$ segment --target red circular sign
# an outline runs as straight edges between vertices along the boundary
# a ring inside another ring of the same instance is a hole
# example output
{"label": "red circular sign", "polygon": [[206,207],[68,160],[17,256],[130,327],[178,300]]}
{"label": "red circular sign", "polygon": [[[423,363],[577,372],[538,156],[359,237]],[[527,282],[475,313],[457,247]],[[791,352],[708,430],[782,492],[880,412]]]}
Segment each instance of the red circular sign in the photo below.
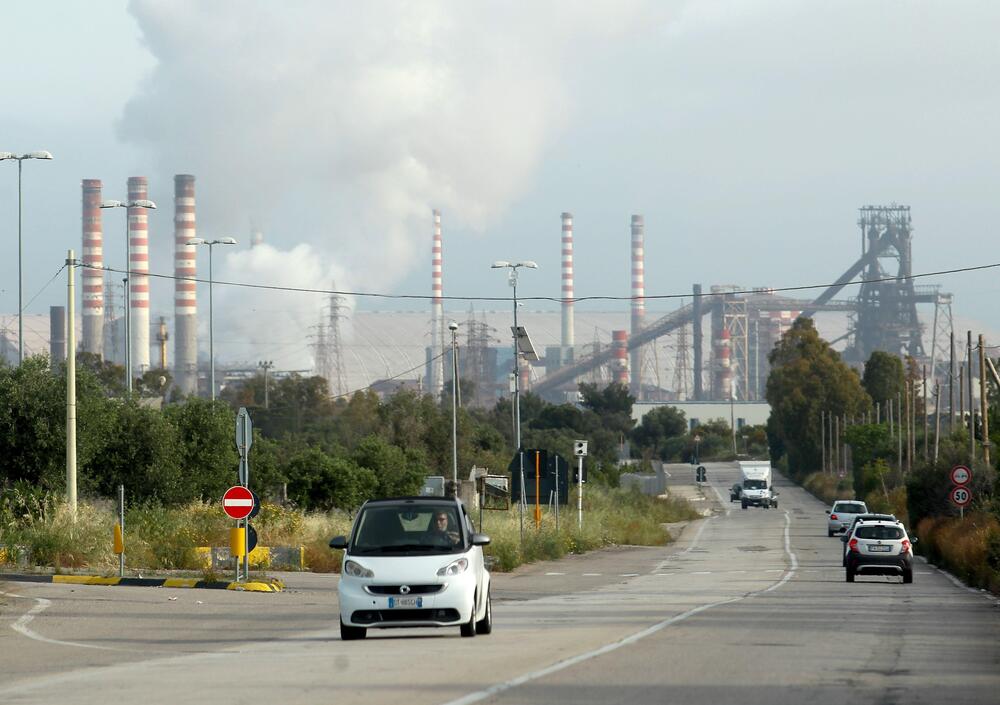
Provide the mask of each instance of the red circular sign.
{"label": "red circular sign", "polygon": [[972,496],[972,492],[967,487],[959,486],[952,489],[950,496],[952,502],[959,507],[967,506],[971,502]]}
{"label": "red circular sign", "polygon": [[972,479],[972,471],[967,467],[962,465],[958,465],[952,468],[950,476],[953,484],[961,486],[961,485],[965,485]]}
{"label": "red circular sign", "polygon": [[232,518],[237,520],[245,518],[250,515],[254,508],[254,497],[250,490],[241,486],[233,486],[226,491],[222,499],[223,508],[227,515]]}

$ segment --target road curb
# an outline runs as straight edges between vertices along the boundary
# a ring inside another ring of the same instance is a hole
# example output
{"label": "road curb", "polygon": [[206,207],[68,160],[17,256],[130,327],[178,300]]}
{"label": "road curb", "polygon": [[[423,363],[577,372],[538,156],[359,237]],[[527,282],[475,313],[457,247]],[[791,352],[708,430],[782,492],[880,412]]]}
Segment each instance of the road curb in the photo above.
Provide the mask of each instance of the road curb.
{"label": "road curb", "polygon": [[257,592],[281,592],[285,586],[281,580],[271,579],[264,581],[232,582],[203,580],[194,578],[157,578],[113,577],[82,575],[44,575],[0,574],[0,581],[71,584],[87,585],[180,588],[227,590]]}

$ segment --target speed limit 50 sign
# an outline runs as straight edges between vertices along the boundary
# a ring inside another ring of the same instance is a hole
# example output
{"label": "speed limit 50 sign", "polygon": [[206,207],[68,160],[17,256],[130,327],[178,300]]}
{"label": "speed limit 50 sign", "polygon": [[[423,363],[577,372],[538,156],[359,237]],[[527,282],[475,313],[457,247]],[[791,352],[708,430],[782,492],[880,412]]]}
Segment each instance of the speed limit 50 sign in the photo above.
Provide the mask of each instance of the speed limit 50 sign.
{"label": "speed limit 50 sign", "polygon": [[950,494],[950,498],[953,503],[959,507],[965,507],[971,502],[972,496],[972,491],[968,488],[964,486],[958,486],[953,488]]}

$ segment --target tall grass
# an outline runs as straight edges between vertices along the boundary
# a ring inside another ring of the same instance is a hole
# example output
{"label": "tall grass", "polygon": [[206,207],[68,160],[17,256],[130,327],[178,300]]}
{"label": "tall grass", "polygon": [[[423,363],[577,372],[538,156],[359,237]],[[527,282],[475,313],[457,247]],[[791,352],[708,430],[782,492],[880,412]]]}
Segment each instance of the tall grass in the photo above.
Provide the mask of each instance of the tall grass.
{"label": "tall grass", "polygon": [[[492,536],[486,551],[496,570],[508,571],[524,563],[557,558],[614,544],[661,545],[671,540],[661,524],[699,518],[699,514],[684,500],[665,500],[644,496],[636,490],[612,490],[589,488],[584,497],[583,528],[578,528],[575,500],[562,509],[557,531],[555,512],[543,507],[538,527],[534,521],[534,507],[528,507],[524,515],[524,541],[521,540],[521,519],[517,506],[503,511],[485,511],[481,531]],[[119,559],[112,551],[113,528],[118,518],[113,502],[80,503],[75,523],[67,506],[43,497],[28,511],[0,513],[0,543],[9,549],[0,556],[0,563],[16,564],[19,547],[37,567],[57,570],[84,569],[101,574],[116,571]],[[194,502],[178,508],[166,508],[150,505],[129,508],[125,520],[125,547],[128,567],[139,570],[205,570],[194,548],[202,546],[228,546],[231,521],[217,504]],[[335,572],[340,570],[341,552],[328,548],[330,537],[350,532],[352,517],[344,512],[307,513],[264,502],[253,522],[261,546],[303,546],[307,568],[315,572]]]}
{"label": "tall grass", "polygon": [[994,515],[984,512],[970,512],[962,519],[955,517],[929,517],[919,521],[916,532],[920,539],[918,548],[929,560],[946,568],[974,587],[987,589],[995,593],[1000,593],[1000,520]]}

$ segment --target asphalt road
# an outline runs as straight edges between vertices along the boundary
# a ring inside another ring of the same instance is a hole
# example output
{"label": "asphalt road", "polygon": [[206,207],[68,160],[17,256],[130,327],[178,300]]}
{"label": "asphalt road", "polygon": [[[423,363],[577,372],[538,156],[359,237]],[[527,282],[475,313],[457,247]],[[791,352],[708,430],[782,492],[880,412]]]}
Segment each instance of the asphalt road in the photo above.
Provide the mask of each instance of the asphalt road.
{"label": "asphalt road", "polygon": [[688,526],[679,541],[665,548],[623,547],[527,566],[512,574],[494,574],[494,634],[463,640],[456,630],[372,631],[364,642],[340,642],[334,576],[287,574],[289,589],[279,594],[0,582],[0,703],[104,703],[111,699],[140,703],[237,702],[406,704],[495,702],[509,704],[720,703],[996,703],[1000,697],[1000,609],[995,599],[964,587],[931,566],[918,562],[913,585],[902,585],[898,578],[862,577],[855,584],[845,584],[838,539],[826,537],[824,506],[778,477],[779,509],[743,509],[728,502],[728,488],[737,479],[735,465],[709,464],[709,486],[693,488],[691,466],[669,467],[678,490],[715,514]]}

